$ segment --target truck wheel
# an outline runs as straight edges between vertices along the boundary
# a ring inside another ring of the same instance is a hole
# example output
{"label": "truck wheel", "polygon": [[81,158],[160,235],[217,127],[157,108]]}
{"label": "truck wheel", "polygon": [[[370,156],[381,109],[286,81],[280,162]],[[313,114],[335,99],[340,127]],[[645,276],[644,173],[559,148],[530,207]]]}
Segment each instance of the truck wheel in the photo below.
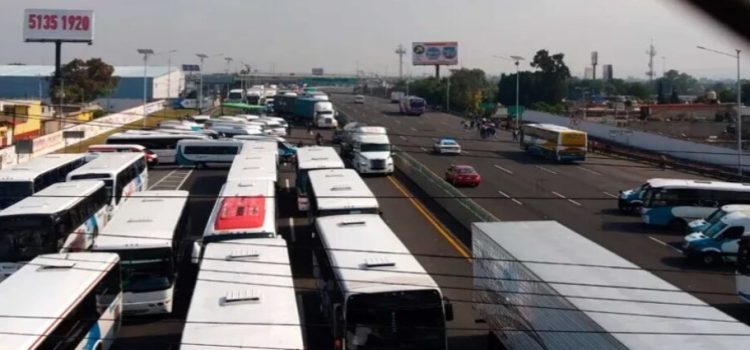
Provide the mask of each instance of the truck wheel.
{"label": "truck wheel", "polygon": [[714,266],[719,264],[722,260],[719,254],[715,252],[707,252],[702,255],[701,258],[702,263],[707,266]]}

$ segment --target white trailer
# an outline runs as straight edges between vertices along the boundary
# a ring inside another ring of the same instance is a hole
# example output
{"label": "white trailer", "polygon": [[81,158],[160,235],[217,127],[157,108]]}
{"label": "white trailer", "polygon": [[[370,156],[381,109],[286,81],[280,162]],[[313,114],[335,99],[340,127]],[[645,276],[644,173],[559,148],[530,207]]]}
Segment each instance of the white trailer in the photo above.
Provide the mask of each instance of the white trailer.
{"label": "white trailer", "polygon": [[554,350],[559,349],[643,349],[676,350],[705,349],[735,349],[747,347],[750,334],[749,327],[693,296],[554,221],[476,223],[472,225],[474,264],[474,306],[490,328],[490,349]]}

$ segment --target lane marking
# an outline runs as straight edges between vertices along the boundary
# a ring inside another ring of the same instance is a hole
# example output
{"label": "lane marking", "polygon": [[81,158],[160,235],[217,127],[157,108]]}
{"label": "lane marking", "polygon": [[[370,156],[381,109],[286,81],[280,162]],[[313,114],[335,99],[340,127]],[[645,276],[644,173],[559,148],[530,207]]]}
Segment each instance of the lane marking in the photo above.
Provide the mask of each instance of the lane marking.
{"label": "lane marking", "polygon": [[514,173],[510,170],[505,168],[498,165],[494,165],[494,167],[500,170],[512,175]]}
{"label": "lane marking", "polygon": [[148,188],[148,190],[150,190],[157,186],[161,183],[166,179],[168,178],[179,169],[175,169],[164,176],[158,181]]}
{"label": "lane marking", "polygon": [[523,205],[524,204],[520,201],[514,198],[511,198],[511,202],[512,201],[519,205]]}
{"label": "lane marking", "polygon": [[193,170],[191,169],[184,177],[183,179],[176,188],[178,190],[180,190],[186,181],[190,176],[192,174]]}
{"label": "lane marking", "polygon": [[427,149],[424,147],[420,147],[420,148],[423,152],[427,152]]}
{"label": "lane marking", "polygon": [[509,199],[518,205],[523,205],[523,203],[518,200],[514,198],[513,198],[507,194],[502,191],[498,190],[498,193],[505,197]]}
{"label": "lane marking", "polygon": [[590,173],[596,175],[601,176],[602,174],[590,169],[580,166],[578,166],[579,169]]}
{"label": "lane marking", "polygon": [[401,121],[397,120],[395,120],[393,121],[397,124],[401,124]]}
{"label": "lane marking", "polygon": [[423,216],[446,240],[458,253],[468,261],[471,261],[471,255],[468,249],[464,247],[462,243],[455,238],[438,220],[411,195],[393,176],[387,176],[387,178],[399,192],[401,192]]}
{"label": "lane marking", "polygon": [[466,154],[467,155],[471,153],[468,151],[462,150],[461,152],[462,154]]}
{"label": "lane marking", "polygon": [[669,248],[681,254],[682,254],[682,250],[681,250],[670,245],[654,237],[650,236],[648,236],[648,238],[657,243],[664,246]]}
{"label": "lane marking", "polygon": [[289,217],[288,220],[289,227],[290,231],[290,237],[292,242],[296,242],[296,236],[294,222],[293,217]]}
{"label": "lane marking", "polygon": [[404,136],[402,135],[398,136],[403,140],[407,140],[408,139]]}
{"label": "lane marking", "polygon": [[606,192],[602,192],[603,194],[612,198],[617,198],[615,199],[619,198],[619,197],[610,193]]}
{"label": "lane marking", "polygon": [[415,128],[411,127],[410,130],[414,131],[412,132],[416,132],[419,131]]}
{"label": "lane marking", "polygon": [[557,172],[542,166],[537,165],[536,167],[539,169],[554,175],[556,175],[559,173]]}
{"label": "lane marking", "polygon": [[573,204],[578,206],[582,206],[582,204],[576,201],[571,199],[567,199],[567,201]]}
{"label": "lane marking", "polygon": [[553,194],[562,199],[566,199],[569,202],[573,204],[578,206],[582,206],[582,204],[572,199],[570,199],[563,195],[557,192],[553,191],[552,192]]}
{"label": "lane marking", "polygon": [[554,191],[552,191],[553,194],[558,197],[563,199],[567,199],[568,198],[563,195]]}

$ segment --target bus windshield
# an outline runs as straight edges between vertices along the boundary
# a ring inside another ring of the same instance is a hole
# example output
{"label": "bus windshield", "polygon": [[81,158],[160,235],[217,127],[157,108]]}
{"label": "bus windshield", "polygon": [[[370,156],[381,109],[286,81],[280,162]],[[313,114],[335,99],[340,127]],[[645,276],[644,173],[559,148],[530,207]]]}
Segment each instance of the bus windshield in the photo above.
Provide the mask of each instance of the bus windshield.
{"label": "bus windshield", "polygon": [[6,208],[26,197],[27,197],[33,194],[33,187],[31,181],[14,181],[12,182],[0,182],[0,209]]}
{"label": "bus windshield", "polygon": [[723,231],[727,226],[727,224],[723,222],[719,221],[713,224],[705,230],[704,235],[708,237],[713,238]]}
{"label": "bus windshield", "polygon": [[56,253],[60,250],[63,244],[65,237],[58,238],[52,237],[53,232],[53,223],[48,215],[20,215],[0,218],[0,261],[13,262],[28,261],[40,254]]}
{"label": "bus windshield", "polygon": [[172,257],[172,248],[155,248],[153,249],[138,249],[110,251],[118,254],[121,260],[120,262],[122,269],[123,290],[127,292],[144,292],[164,290],[172,286],[175,272]]}
{"label": "bus windshield", "polygon": [[432,289],[425,291],[416,291],[353,295],[348,300],[346,310],[346,328],[347,348],[360,350],[401,349],[445,349],[445,326],[441,299],[438,293]]}
{"label": "bus windshield", "polygon": [[364,143],[366,144],[361,144],[360,148],[361,152],[389,152],[390,150],[390,144],[384,144]]}
{"label": "bus windshield", "polygon": [[717,210],[712,213],[712,214],[705,218],[706,223],[711,224],[713,224],[717,222],[727,214],[728,213],[721,209],[717,209]]}

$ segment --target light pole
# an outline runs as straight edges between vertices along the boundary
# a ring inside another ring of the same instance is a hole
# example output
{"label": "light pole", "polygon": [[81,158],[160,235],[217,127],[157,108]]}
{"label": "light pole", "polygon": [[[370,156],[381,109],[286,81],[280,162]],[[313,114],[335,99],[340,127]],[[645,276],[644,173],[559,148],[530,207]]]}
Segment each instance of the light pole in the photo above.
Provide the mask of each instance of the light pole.
{"label": "light pole", "polygon": [[200,59],[200,69],[198,98],[198,114],[202,113],[203,101],[203,67],[204,61],[208,56],[204,54],[199,53],[195,55]]}
{"label": "light pole", "polygon": [[148,65],[147,64],[149,55],[154,55],[154,51],[151,49],[138,49],[137,52],[143,55],[144,66],[143,85],[143,123],[142,125],[145,129],[148,116],[147,109],[147,69]]}
{"label": "light pole", "polygon": [[738,157],[737,161],[738,167],[738,175],[742,177],[743,173],[742,165],[743,163],[742,159],[743,155],[742,144],[742,124],[741,101],[741,91],[740,68],[740,56],[741,50],[735,48],[736,54],[732,54],[708,48],[701,46],[697,46],[697,48],[703,50],[726,56],[736,58],[737,64],[737,80],[736,84],[737,94],[736,108],[737,114],[736,124],[737,142],[737,147]]}
{"label": "light pole", "polygon": [[172,78],[171,71],[171,53],[175,53],[179,50],[171,50],[163,53],[168,55],[168,70],[167,75],[168,73],[167,90],[167,99],[170,100],[171,98],[171,82]]}
{"label": "light pole", "polygon": [[[226,69],[226,73],[229,77],[231,68],[231,63],[233,60],[233,58],[231,57],[225,57],[224,60],[225,60],[227,65]],[[232,83],[227,83],[227,94],[231,88]]]}
{"label": "light pole", "polygon": [[493,55],[493,57],[506,60],[513,61],[516,67],[516,86],[515,107],[516,105],[515,112],[516,116],[515,117],[516,122],[515,123],[515,129],[519,131],[520,123],[520,119],[521,117],[519,101],[520,91],[520,85],[519,62],[526,59],[520,56],[510,56],[510,58],[502,56],[497,55]]}

